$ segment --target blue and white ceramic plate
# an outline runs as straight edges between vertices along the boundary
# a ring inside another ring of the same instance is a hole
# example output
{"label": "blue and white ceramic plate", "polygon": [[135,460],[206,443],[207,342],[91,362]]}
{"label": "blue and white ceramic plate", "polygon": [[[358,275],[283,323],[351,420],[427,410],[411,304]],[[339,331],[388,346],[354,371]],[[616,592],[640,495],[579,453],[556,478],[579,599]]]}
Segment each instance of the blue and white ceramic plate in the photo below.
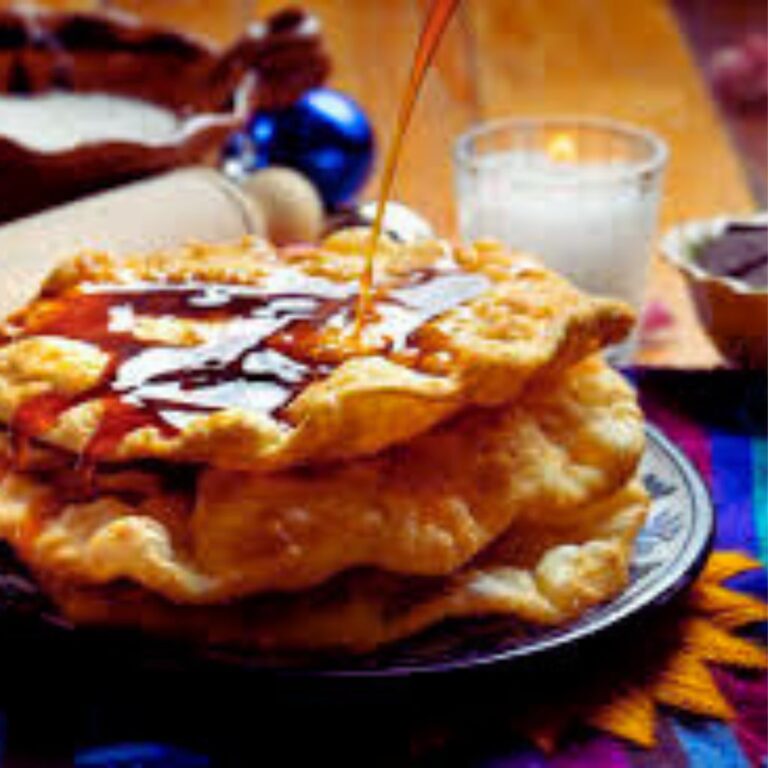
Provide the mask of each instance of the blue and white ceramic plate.
{"label": "blue and white ceramic plate", "polygon": [[611,628],[615,628],[645,611],[666,604],[691,582],[703,564],[709,550],[714,528],[714,511],[707,491],[701,478],[684,455],[655,428],[648,427],[646,450],[640,466],[640,475],[653,500],[646,523],[637,540],[631,566],[631,580],[624,592],[612,601],[590,612],[575,623],[556,629],[531,629],[504,617],[475,621],[457,620],[440,626],[374,654],[353,658],[296,659],[252,657],[238,658],[226,652],[211,654],[221,660],[244,664],[248,667],[279,672],[289,666],[294,673],[328,677],[399,677],[466,670],[493,665],[510,665],[568,649]]}
{"label": "blue and white ceramic plate", "polygon": [[[631,580],[625,591],[612,601],[587,613],[575,623],[555,629],[531,628],[505,616],[478,621],[455,620],[375,653],[362,656],[336,655],[321,656],[271,655],[182,645],[135,634],[82,630],[66,633],[90,655],[108,650],[130,655],[149,665],[188,670],[198,665],[217,668],[226,667],[280,676],[286,673],[295,680],[388,679],[512,666],[542,660],[576,649],[582,642],[601,636],[609,629],[618,629],[650,609],[664,605],[690,583],[706,559],[714,527],[713,508],[702,479],[681,452],[656,429],[648,427],[646,449],[639,472],[652,498],[650,513],[636,543],[631,568]],[[19,592],[17,603],[29,603],[36,588],[31,585]],[[6,582],[17,577],[7,575]]]}

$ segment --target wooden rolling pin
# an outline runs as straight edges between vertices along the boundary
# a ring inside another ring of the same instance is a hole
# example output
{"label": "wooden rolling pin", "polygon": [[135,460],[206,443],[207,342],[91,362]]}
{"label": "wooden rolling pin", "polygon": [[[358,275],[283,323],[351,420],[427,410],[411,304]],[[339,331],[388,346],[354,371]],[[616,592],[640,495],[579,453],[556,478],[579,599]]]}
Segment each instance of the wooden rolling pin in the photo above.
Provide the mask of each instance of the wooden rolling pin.
{"label": "wooden rolling pin", "polygon": [[231,240],[247,234],[263,234],[262,218],[237,187],[218,172],[204,168],[188,168],[124,186],[28,217],[0,227],[0,318],[22,305],[38,291],[42,279],[61,258],[83,249],[102,249],[122,254],[177,245],[192,240],[215,241]]}

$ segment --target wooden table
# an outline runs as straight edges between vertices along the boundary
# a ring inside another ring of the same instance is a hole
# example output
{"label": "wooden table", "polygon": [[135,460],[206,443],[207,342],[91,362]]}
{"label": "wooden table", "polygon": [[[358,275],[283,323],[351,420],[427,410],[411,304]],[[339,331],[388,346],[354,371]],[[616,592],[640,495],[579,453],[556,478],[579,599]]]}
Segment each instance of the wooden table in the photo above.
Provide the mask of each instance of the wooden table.
{"label": "wooden table", "polygon": [[[706,87],[679,32],[674,15],[664,0],[629,2],[623,0],[465,0],[443,43],[414,119],[401,164],[396,196],[424,212],[442,231],[453,232],[454,222],[451,155],[454,137],[474,121],[510,115],[594,114],[607,115],[648,126],[665,138],[671,149],[662,214],[662,228],[685,218],[752,209],[754,203],[740,162],[731,145]],[[307,4],[323,18],[336,65],[334,84],[358,98],[370,112],[384,144],[394,118],[398,91],[396,84],[404,82],[425,2],[406,0],[349,3],[342,0],[308,0]],[[699,327],[680,277],[656,258],[651,275],[650,297],[664,300],[676,319],[665,344],[641,350],[640,362],[674,366],[710,366],[719,358]],[[259,2],[263,11],[280,3]]]}
{"label": "wooden table", "polygon": [[[442,233],[454,233],[453,188],[451,157],[454,138],[474,122],[506,115],[603,114],[649,127],[667,140],[671,151],[661,218],[662,229],[682,219],[753,209],[754,202],[745,174],[700,72],[680,32],[673,11],[665,0],[465,0],[452,22],[425,87],[402,157],[395,196],[423,212]],[[357,98],[370,114],[383,147],[387,142],[427,0],[305,0],[304,4],[321,18],[336,67],[331,84]],[[675,318],[665,343],[641,349],[639,362],[654,365],[688,367],[716,365],[718,356],[698,326],[680,276],[657,258],[653,265],[649,297],[663,301]],[[126,0],[117,4],[220,37],[232,36],[249,11],[249,3],[195,0]],[[285,0],[257,0],[257,11],[262,15],[285,5]],[[54,4],[85,5],[90,3],[63,0]]]}

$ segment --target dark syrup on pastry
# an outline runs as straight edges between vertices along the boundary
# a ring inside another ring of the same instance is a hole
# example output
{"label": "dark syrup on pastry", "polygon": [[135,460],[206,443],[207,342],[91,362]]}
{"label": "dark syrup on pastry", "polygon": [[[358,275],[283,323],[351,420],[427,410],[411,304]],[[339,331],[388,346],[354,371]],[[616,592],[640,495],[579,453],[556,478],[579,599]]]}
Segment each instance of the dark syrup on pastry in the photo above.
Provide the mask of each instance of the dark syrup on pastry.
{"label": "dark syrup on pastry", "polygon": [[[16,410],[11,427],[14,433],[31,439],[48,431],[64,411],[86,401],[99,400],[103,410],[99,425],[84,453],[84,459],[97,460],[112,455],[126,434],[144,427],[153,427],[168,437],[174,435],[194,416],[233,408],[285,418],[285,408],[307,385],[326,376],[346,358],[368,354],[383,354],[416,366],[429,346],[421,331],[426,323],[448,310],[474,298],[488,288],[488,279],[482,275],[463,271],[453,263],[413,272],[400,284],[376,295],[369,324],[375,340],[373,347],[361,350],[349,340],[359,295],[358,286],[299,274],[289,269],[276,269],[261,286],[191,283],[138,283],[131,285],[84,284],[75,291],[51,300],[43,312],[31,314],[21,336],[54,335],[87,342],[100,348],[110,359],[97,385],[77,395],[47,394],[31,398]],[[212,333],[193,345],[171,344],[144,337],[135,330],[138,318],[173,318],[202,322]]]}

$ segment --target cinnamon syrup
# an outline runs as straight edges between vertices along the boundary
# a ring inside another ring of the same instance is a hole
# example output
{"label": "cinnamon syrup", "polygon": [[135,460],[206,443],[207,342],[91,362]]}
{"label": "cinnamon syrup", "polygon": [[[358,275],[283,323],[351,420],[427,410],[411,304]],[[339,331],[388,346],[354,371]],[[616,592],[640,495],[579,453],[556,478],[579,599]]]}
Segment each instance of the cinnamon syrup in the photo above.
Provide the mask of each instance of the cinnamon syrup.
{"label": "cinnamon syrup", "polygon": [[388,150],[378,195],[375,215],[369,238],[364,268],[361,278],[361,287],[356,316],[356,331],[358,336],[371,313],[372,305],[374,270],[374,257],[381,234],[384,212],[392,187],[405,133],[409,124],[415,103],[427,72],[446,27],[460,0],[433,0],[428,11],[414,56],[407,85],[401,102],[393,138]]}
{"label": "cinnamon syrup", "polygon": [[[20,336],[53,335],[83,341],[100,348],[110,359],[98,384],[79,395],[44,394],[28,400],[15,412],[11,427],[15,436],[31,439],[49,430],[64,411],[85,401],[100,400],[103,410],[99,425],[84,452],[83,460],[92,462],[112,455],[126,434],[143,427],[154,427],[167,437],[178,433],[192,417],[228,408],[262,412],[285,420],[287,406],[308,385],[360,351],[344,343],[344,330],[351,326],[359,299],[359,286],[304,275],[286,267],[274,270],[261,286],[191,283],[137,283],[133,285],[86,284],[52,301],[45,311],[32,315]],[[374,297],[375,317],[368,323],[373,345],[365,353],[385,355],[419,368],[430,345],[422,336],[421,327],[440,314],[481,294],[489,284],[483,275],[462,271],[452,261],[413,273]],[[135,328],[137,317],[191,319],[215,330],[192,347],[136,337]]]}

